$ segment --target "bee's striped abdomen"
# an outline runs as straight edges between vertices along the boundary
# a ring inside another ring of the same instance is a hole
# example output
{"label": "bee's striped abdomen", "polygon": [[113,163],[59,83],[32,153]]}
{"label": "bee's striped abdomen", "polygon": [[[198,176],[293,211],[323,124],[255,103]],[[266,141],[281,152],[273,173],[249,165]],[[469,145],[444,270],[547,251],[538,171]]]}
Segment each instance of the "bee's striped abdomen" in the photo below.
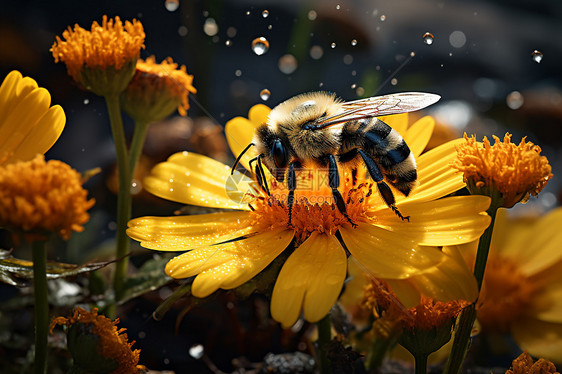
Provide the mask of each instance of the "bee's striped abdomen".
{"label": "bee's striped abdomen", "polygon": [[407,196],[415,184],[417,177],[416,164],[412,153],[400,134],[382,121],[378,119],[373,119],[367,128],[364,136],[366,140],[365,148],[377,163],[390,184]]}

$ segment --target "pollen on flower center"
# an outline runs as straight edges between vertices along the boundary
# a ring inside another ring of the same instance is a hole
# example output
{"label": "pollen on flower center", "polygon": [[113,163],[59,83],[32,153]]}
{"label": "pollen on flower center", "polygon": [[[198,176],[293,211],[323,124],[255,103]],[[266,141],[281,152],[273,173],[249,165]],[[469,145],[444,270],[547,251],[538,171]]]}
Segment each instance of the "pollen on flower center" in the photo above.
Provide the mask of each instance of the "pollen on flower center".
{"label": "pollen on flower center", "polygon": [[[338,189],[345,201],[346,211],[349,220],[339,211],[335,199],[322,170],[307,170],[300,173],[297,177],[298,181],[294,196],[292,211],[291,226],[295,231],[298,241],[304,240],[311,233],[315,231],[326,233],[335,234],[342,225],[369,220],[364,213],[374,189],[373,182],[362,181],[345,173],[342,183]],[[270,197],[259,196],[252,205],[254,209],[253,213],[256,224],[265,225],[271,227],[289,226],[288,190],[285,185],[272,181],[270,187]]]}
{"label": "pollen on flower center", "polygon": [[478,310],[478,319],[484,331],[488,330],[499,331],[507,331],[512,322],[518,318],[527,308],[530,302],[531,296],[535,290],[535,286],[520,271],[517,265],[509,259],[497,256],[491,255],[488,259],[483,288],[483,304]]}

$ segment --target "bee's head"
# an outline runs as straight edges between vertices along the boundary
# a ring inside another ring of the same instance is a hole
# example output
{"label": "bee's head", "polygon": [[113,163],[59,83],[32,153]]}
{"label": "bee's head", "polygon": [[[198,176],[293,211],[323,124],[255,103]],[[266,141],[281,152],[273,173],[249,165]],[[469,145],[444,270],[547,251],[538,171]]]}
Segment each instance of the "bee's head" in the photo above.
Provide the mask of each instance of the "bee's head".
{"label": "bee's head", "polygon": [[282,133],[277,133],[273,131],[265,123],[264,125],[259,126],[254,137],[253,143],[255,144],[258,154],[263,154],[262,159],[265,165],[278,182],[283,182],[286,170],[294,153],[286,136]]}

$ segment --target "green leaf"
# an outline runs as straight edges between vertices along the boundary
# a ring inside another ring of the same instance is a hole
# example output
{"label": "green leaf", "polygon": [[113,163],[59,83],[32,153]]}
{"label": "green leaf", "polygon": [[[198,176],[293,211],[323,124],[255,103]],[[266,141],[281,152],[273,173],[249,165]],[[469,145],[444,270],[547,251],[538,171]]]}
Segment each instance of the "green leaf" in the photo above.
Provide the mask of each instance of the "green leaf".
{"label": "green leaf", "polygon": [[153,258],[145,262],[139,269],[137,273],[128,277],[125,282],[124,287],[124,293],[123,298],[119,301],[122,303],[151,291],[158,289],[170,281],[172,279],[166,275],[164,271],[165,265],[169,261],[171,256],[163,256],[155,255]]}

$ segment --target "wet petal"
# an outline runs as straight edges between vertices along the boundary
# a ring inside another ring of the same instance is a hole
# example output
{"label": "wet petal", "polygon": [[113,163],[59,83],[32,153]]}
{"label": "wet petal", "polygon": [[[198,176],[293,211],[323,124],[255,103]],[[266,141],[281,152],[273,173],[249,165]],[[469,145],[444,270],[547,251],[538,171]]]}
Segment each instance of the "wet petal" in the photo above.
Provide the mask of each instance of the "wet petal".
{"label": "wet petal", "polygon": [[402,214],[410,217],[409,221],[403,221],[390,209],[382,210],[368,214],[377,219],[397,235],[410,237],[420,245],[437,246],[463,244],[478,239],[489,225],[491,219],[485,212],[490,203],[490,198],[485,196],[456,196],[428,202],[413,204],[405,204],[399,207]]}
{"label": "wet petal", "polygon": [[295,232],[282,228],[262,233],[245,239],[212,246],[197,248],[176,257],[169,261],[165,269],[167,274],[174,278],[185,278],[197,275],[192,286],[192,292],[195,297],[206,297],[219,288],[228,289],[235,288],[246,282],[260,272],[284,250],[292,240]]}
{"label": "wet petal", "polygon": [[419,184],[407,198],[399,194],[396,197],[397,203],[428,201],[443,197],[464,187],[462,174],[450,166],[451,162],[456,158],[456,151],[455,146],[464,140],[462,139],[456,139],[435,148],[423,154],[416,159],[418,174],[418,180]]}
{"label": "wet petal", "polygon": [[530,318],[526,318],[518,321],[512,326],[511,333],[521,349],[526,350],[532,355],[538,357],[544,358],[557,362],[562,356],[562,324],[545,322]]}
{"label": "wet petal", "polygon": [[421,300],[421,296],[420,292],[411,281],[410,279],[386,279],[386,281],[399,300],[406,308],[410,308],[414,307],[419,304]]}
{"label": "wet petal", "polygon": [[285,263],[277,279],[273,292],[271,304],[271,313],[274,319],[280,322],[287,328],[294,324],[300,314],[301,308],[304,309],[304,318],[310,322],[317,322],[328,313],[340,294],[346,274],[347,261],[345,252],[335,237],[331,235],[314,232],[311,236],[292,253]]}
{"label": "wet petal", "polygon": [[411,126],[407,130],[403,137],[406,143],[416,159],[420,155],[427,145],[432,135],[435,124],[435,120],[430,116],[425,116],[417,121]]}
{"label": "wet petal", "polygon": [[466,264],[458,248],[454,246],[443,248],[444,257],[441,263],[420,275],[416,275],[411,278],[411,282],[424,294],[432,298],[441,301],[464,300],[472,302],[476,300],[479,292],[477,284],[472,272]]}
{"label": "wet petal", "polygon": [[252,226],[247,221],[249,217],[249,212],[228,212],[186,216],[158,217],[143,217],[134,219],[129,222],[127,233],[129,237],[140,242],[141,246],[151,249],[165,251],[182,251],[203,246],[211,245],[238,238],[256,231],[260,229]]}
{"label": "wet petal", "polygon": [[65,126],[66,119],[64,111],[58,104],[48,109],[46,113],[24,138],[15,148],[9,151],[14,151],[6,161],[8,163],[19,161],[25,161],[33,159],[38,153],[43,154],[53,146],[60,136]]}
{"label": "wet petal", "polygon": [[150,175],[144,179],[145,188],[151,193],[157,196],[173,201],[188,204],[210,207],[249,210],[247,205],[238,199],[247,192],[251,192],[253,188],[241,174],[236,172],[234,176],[229,175],[232,168],[208,157],[190,152],[183,152],[172,155],[166,162],[160,163],[153,168]]}
{"label": "wet petal", "polygon": [[357,228],[341,227],[340,232],[349,252],[369,271],[371,275],[378,278],[403,279],[424,271],[440,262],[443,255],[441,251],[431,247],[419,247],[413,239],[370,224],[360,223]]}

